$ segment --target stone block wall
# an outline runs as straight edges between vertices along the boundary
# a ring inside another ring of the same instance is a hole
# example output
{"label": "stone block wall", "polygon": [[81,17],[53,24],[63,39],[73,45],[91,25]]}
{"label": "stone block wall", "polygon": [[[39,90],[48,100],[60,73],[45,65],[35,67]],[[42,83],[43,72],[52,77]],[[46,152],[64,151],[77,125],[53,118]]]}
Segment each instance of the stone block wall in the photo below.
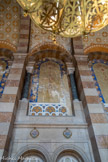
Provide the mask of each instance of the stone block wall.
{"label": "stone block wall", "polygon": [[91,141],[94,157],[96,162],[107,162],[108,160],[108,122],[106,114],[104,113],[104,109],[102,104],[100,102],[99,98],[95,85],[94,81],[92,77],[90,69],[87,60],[88,56],[81,55],[77,55],[75,56],[77,63],[77,70],[76,72],[77,84],[79,91],[80,98],[82,102],[86,119],[86,120],[88,124],[88,128],[89,136]]}
{"label": "stone block wall", "polygon": [[11,139],[13,126],[15,118],[17,106],[18,102],[20,98],[22,87],[22,81],[24,77],[24,70],[25,58],[26,54],[19,54],[15,53],[14,56],[14,61],[13,61],[11,69],[7,79],[6,84],[2,97],[0,99],[0,157],[9,155],[8,154],[8,152],[9,144]]}

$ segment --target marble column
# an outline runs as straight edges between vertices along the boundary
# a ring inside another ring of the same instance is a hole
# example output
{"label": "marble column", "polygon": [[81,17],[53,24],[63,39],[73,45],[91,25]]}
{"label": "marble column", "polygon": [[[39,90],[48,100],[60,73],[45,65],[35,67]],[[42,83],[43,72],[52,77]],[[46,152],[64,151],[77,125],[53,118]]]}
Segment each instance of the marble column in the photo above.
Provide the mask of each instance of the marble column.
{"label": "marble column", "polygon": [[71,88],[73,100],[78,100],[78,96],[77,91],[75,80],[74,73],[75,69],[72,64],[73,63],[66,63],[67,65],[67,70],[70,80]]}
{"label": "marble column", "polygon": [[27,99],[28,99],[29,89],[30,84],[31,76],[33,70],[33,66],[27,66],[26,69],[27,73],[26,71],[25,81],[22,94],[22,100]]}

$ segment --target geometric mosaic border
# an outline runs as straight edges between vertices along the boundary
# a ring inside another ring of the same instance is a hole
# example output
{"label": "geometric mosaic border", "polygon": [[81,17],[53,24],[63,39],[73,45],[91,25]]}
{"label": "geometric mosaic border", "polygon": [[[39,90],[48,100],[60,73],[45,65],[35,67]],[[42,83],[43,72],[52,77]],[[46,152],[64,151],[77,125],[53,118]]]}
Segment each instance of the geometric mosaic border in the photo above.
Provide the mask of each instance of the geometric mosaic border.
{"label": "geometric mosaic border", "polygon": [[0,98],[1,98],[4,90],[7,78],[9,73],[8,62],[6,59],[2,58],[0,58],[0,60],[4,61],[6,64],[6,69],[3,75],[1,80],[0,81]]}
{"label": "geometric mosaic border", "polygon": [[66,116],[67,114],[66,105],[64,108],[64,104],[56,103],[39,103],[29,102],[29,115],[34,116]]}

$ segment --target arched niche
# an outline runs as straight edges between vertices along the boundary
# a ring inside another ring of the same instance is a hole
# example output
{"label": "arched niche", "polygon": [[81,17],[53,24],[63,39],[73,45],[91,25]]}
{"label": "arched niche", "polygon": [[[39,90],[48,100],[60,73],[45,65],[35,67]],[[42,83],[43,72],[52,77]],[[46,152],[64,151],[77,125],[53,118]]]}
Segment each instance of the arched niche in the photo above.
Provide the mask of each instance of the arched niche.
{"label": "arched niche", "polygon": [[33,162],[31,161],[36,162],[47,162],[45,157],[41,152],[37,150],[31,150],[33,149],[29,150],[23,153],[19,158],[18,162]]}
{"label": "arched niche", "polygon": [[104,109],[107,114],[108,114],[108,94],[107,96],[108,92],[108,76],[107,78],[108,70],[108,53],[105,53],[104,51],[102,52],[92,52],[88,54],[88,58],[90,67],[91,68],[92,76],[95,82],[95,86],[97,90],[98,95],[100,99],[100,102],[104,105]]}
{"label": "arched niche", "polygon": [[35,116],[39,115],[52,116],[61,116],[72,115],[71,100],[70,92],[69,87],[66,69],[65,65],[62,61],[52,58],[45,58],[35,63],[34,70],[32,77],[31,84],[30,96],[29,109],[29,115],[33,115]]}
{"label": "arched niche", "polygon": [[[54,152],[52,159],[53,162],[62,162],[62,161],[59,160],[62,160],[64,158],[65,160],[65,157],[69,157],[71,161],[73,159],[75,160],[72,162],[76,161],[74,162],[90,162],[87,156],[84,151],[80,148],[74,145],[67,144],[69,145],[65,144],[67,145],[63,145],[57,148]],[[64,162],[66,161],[63,161],[63,162]],[[71,162],[70,160],[69,162]]]}
{"label": "arched niche", "polygon": [[3,93],[6,83],[7,79],[9,74],[10,68],[11,67],[13,58],[12,51],[11,51],[7,49],[0,48],[0,99],[2,97]]}
{"label": "arched niche", "polygon": [[103,103],[105,108],[104,108],[106,113],[108,114],[108,85],[107,87],[108,83],[108,61],[103,60],[99,59],[100,60],[95,59],[93,60],[92,61],[92,67],[91,65],[92,76],[95,82],[95,84],[98,94],[99,98],[101,103]]}
{"label": "arched niche", "polygon": [[73,150],[74,151],[70,150],[66,150],[62,152],[61,152],[57,158],[56,162],[84,162],[84,161],[80,155],[75,151]]}
{"label": "arched niche", "polygon": [[16,162],[23,162],[21,160],[25,159],[27,157],[33,156],[38,157],[44,161],[42,162],[51,162],[52,160],[52,159],[49,154],[48,152],[43,146],[39,145],[27,145],[23,147],[19,149],[20,150],[16,152],[18,153],[14,156],[11,157],[15,160],[12,161],[14,162],[18,161]]}
{"label": "arched niche", "polygon": [[[55,85],[55,93],[53,86],[51,90],[56,99],[56,101],[53,100],[53,95],[52,98],[50,96],[48,86],[47,87],[46,93],[47,95],[44,95],[44,99],[47,96],[48,99],[49,97],[49,100],[42,99],[42,97],[38,97],[41,96],[42,96],[39,88],[38,89],[38,85],[39,85],[43,86],[42,80],[44,80],[43,82],[45,82],[46,78],[43,78],[41,74],[43,73],[44,75],[44,69],[47,68],[47,69],[52,66],[49,71],[50,75],[51,76],[49,80],[54,80],[51,82],[55,81],[55,83],[59,82],[58,83],[59,85],[58,87],[63,86],[63,88],[67,86],[69,93],[70,93],[69,85],[67,85],[69,81],[67,76],[66,75],[67,71],[66,66],[66,62],[71,62],[72,64],[72,55],[69,53],[61,46],[50,43],[45,43],[47,44],[41,44],[30,51],[30,52],[27,57],[28,64],[33,61],[35,62],[34,67],[34,71],[33,75],[34,75],[34,81],[33,79],[31,80],[31,84],[36,81],[37,87],[34,87],[31,93],[31,89],[29,92],[30,96],[29,109],[29,116],[31,113],[34,115],[38,114],[38,115],[42,116],[43,109],[41,108],[44,107],[46,112],[46,108],[48,113],[45,113],[49,116],[56,116],[55,112],[58,111],[58,112],[61,111],[61,117],[64,114],[72,115],[72,110],[70,100],[71,95],[69,94],[67,100],[67,106],[69,106],[69,107],[68,111],[66,109],[66,101],[64,106],[61,102],[59,98],[63,99],[63,97],[57,97],[61,94],[57,91],[57,84],[56,83]],[[64,73],[63,79],[62,83],[63,82],[65,81],[66,83],[64,86],[59,84],[61,79],[62,78],[61,73]],[[32,102],[39,102],[41,105],[30,103]],[[42,103],[49,104],[50,102],[50,105],[42,105],[44,104]],[[50,60],[47,62],[45,63],[44,59],[45,60]],[[52,65],[48,65],[49,61],[51,64],[52,61]],[[65,67],[64,70],[60,67]],[[32,112],[34,111],[33,109],[35,108],[35,113]],[[56,70],[58,74],[56,74],[55,73]],[[55,68],[55,71],[52,69]],[[57,80],[57,75],[58,75],[58,79]],[[44,90],[42,93],[45,93]],[[69,113],[65,113],[66,111]],[[46,75],[49,77],[47,74]],[[55,109],[56,106],[56,111]],[[51,74],[52,72],[53,74]],[[51,83],[49,84],[51,85]],[[35,96],[34,94],[35,92]],[[56,92],[56,96],[55,94]],[[41,98],[41,100],[39,99]],[[47,106],[47,108],[45,107]],[[63,63],[60,63],[61,62]]]}

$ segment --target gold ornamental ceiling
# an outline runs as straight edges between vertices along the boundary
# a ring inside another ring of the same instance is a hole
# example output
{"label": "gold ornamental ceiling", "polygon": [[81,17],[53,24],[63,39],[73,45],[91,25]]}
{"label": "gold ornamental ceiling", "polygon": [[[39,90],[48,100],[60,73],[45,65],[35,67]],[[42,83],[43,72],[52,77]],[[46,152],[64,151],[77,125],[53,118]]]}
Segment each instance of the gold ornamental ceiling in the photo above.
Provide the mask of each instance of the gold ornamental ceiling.
{"label": "gold ornamental ceiling", "polygon": [[83,34],[87,34],[92,32],[96,32],[104,27],[108,24],[108,0],[17,0],[18,2],[24,10],[26,15],[28,14],[34,23],[38,26],[43,29],[51,32],[55,34],[58,34],[65,37],[74,37],[79,36]]}

